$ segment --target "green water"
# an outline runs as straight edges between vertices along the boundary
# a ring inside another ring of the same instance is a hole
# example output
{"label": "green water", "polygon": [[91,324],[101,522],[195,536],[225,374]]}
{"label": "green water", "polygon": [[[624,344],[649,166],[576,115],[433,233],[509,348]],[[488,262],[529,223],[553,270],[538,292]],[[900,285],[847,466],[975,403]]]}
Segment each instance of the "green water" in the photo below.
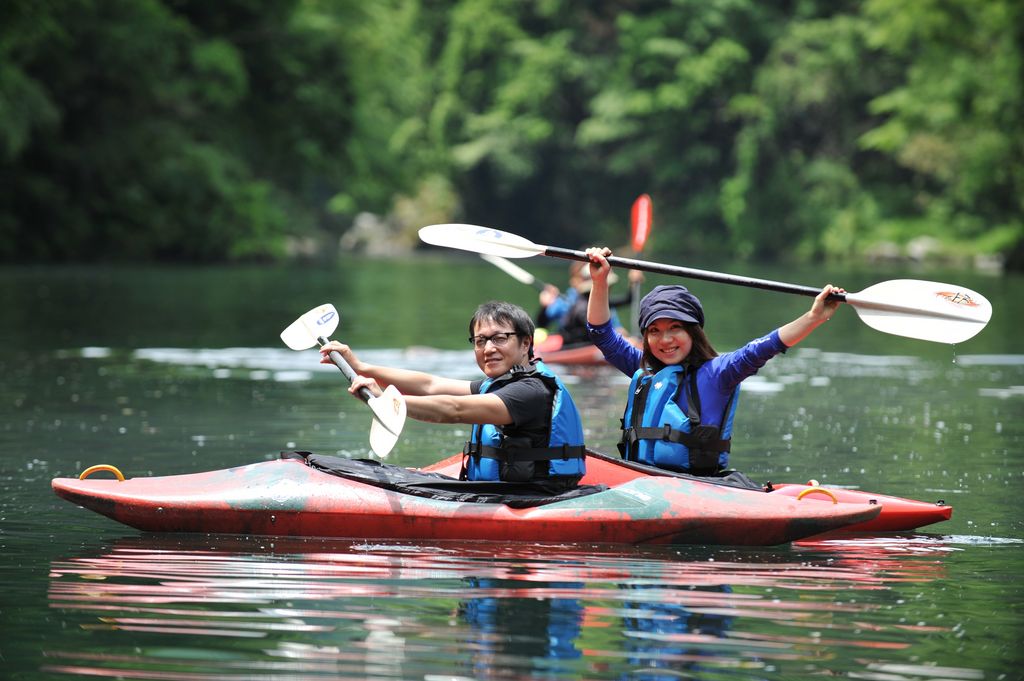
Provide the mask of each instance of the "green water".
{"label": "green water", "polygon": [[[757,480],[821,482],[950,503],[954,518],[914,534],[801,544],[766,549],[389,543],[142,534],[60,500],[49,489],[50,478],[74,475],[93,463],[113,463],[131,477],[190,472],[250,463],[291,447],[365,457],[369,419],[336,370],[318,365],[316,352],[292,353],[277,336],[300,313],[328,301],[343,313],[338,336],[373,359],[465,378],[477,376],[464,327],[473,307],[485,298],[506,298],[534,311],[536,292],[475,259],[430,257],[399,261],[348,261],[335,268],[84,268],[0,270],[0,491],[0,654],[5,678],[117,677],[122,678],[798,678],[827,674],[879,679],[1021,679],[1024,456],[1024,345],[1019,336],[1023,279],[945,272],[776,270],[702,263],[683,264],[808,285],[835,282],[854,292],[880,280],[911,277],[960,283],[983,293],[994,303],[994,319],[979,336],[956,348],[887,336],[864,326],[850,308],[744,385],[732,462]],[[718,350],[730,349],[800,314],[811,299],[694,281],[707,310],[709,335]],[[609,369],[562,369],[582,408],[591,447],[612,452],[627,379]],[[424,465],[461,447],[464,428],[409,422],[389,462]],[[524,261],[542,279],[562,283],[564,265]]]}

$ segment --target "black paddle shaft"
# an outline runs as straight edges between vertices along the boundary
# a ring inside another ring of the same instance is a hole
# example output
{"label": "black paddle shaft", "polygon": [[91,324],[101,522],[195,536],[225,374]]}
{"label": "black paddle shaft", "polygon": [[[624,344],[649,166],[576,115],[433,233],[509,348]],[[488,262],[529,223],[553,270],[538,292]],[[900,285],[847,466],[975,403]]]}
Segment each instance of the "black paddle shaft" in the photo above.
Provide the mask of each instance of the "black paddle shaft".
{"label": "black paddle shaft", "polygon": [[[733,275],[691,268],[663,264],[623,257],[609,256],[607,259],[610,265],[675,276],[737,285],[784,293],[788,293],[816,297],[822,289],[774,281]],[[565,259],[590,262],[585,252],[555,247],[544,247],[544,255]],[[845,294],[832,293],[828,299],[846,301]]]}
{"label": "black paddle shaft", "polygon": [[[336,351],[332,350],[329,354],[330,359],[341,371],[350,383],[356,378],[357,374],[348,362]],[[368,402],[374,396],[366,387],[362,387],[357,391],[359,396],[364,402]],[[320,335],[317,340],[321,347],[328,343],[328,339]]]}

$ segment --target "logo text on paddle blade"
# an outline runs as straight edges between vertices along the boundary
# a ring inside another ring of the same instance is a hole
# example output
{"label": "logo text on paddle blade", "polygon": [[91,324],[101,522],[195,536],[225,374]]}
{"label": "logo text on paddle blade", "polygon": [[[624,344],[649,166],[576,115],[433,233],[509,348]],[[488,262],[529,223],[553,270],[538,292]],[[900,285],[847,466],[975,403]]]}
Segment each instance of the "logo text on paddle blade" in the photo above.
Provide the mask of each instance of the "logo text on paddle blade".
{"label": "logo text on paddle blade", "polygon": [[962,292],[939,291],[935,293],[936,296],[950,303],[970,307],[978,307],[979,303],[975,302],[969,294]]}

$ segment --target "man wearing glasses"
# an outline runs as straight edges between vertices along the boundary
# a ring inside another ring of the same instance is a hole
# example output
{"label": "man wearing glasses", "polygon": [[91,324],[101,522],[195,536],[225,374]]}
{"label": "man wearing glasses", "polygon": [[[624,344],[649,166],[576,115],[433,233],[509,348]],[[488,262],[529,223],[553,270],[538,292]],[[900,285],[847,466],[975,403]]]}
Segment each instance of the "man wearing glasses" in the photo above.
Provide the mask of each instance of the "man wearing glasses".
{"label": "man wearing glasses", "polygon": [[577,409],[565,385],[533,353],[534,322],[520,306],[494,300],[479,306],[469,323],[469,333],[478,366],[487,378],[474,381],[445,378],[422,372],[363,363],[348,346],[333,340],[321,349],[323,363],[330,363],[329,351],[339,351],[359,375],[348,388],[351,394],[366,386],[375,396],[383,392],[379,384],[394,385],[405,396],[408,416],[427,422],[473,424],[470,440],[465,444],[462,477],[469,480],[493,480],[534,483],[555,494],[576,485],[585,471],[585,452],[582,423]]}

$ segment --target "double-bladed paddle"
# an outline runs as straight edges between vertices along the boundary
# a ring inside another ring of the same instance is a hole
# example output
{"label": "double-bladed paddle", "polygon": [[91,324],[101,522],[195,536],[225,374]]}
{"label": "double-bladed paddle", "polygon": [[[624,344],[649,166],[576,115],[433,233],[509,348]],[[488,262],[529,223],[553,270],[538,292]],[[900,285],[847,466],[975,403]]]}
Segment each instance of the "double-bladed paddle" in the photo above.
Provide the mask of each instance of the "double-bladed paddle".
{"label": "double-bladed paddle", "polygon": [[[900,279],[878,283],[858,293],[832,294],[833,298],[850,304],[867,325],[882,332],[923,340],[946,343],[959,343],[972,338],[986,326],[992,314],[991,303],[979,293],[958,285],[907,279]],[[539,255],[582,261],[589,261],[585,252],[536,244],[520,236],[487,227],[463,224],[439,224],[425,227],[418,231],[421,240],[429,244],[510,258],[521,258]],[[612,265],[669,275],[717,282],[814,297],[821,289],[798,285],[612,256],[607,261]]]}
{"label": "double-bladed paddle", "polygon": [[[370,446],[373,452],[382,458],[387,456],[397,442],[405,422],[407,408],[403,397],[394,385],[389,385],[380,396],[374,396],[365,386],[358,391],[358,395],[370,408],[374,415],[370,431]],[[340,318],[333,304],[324,304],[307,312],[281,332],[280,337],[291,350],[305,350],[318,345],[322,347],[327,344],[329,335],[337,328]],[[351,383],[357,374],[338,352],[330,351],[329,357]]]}

